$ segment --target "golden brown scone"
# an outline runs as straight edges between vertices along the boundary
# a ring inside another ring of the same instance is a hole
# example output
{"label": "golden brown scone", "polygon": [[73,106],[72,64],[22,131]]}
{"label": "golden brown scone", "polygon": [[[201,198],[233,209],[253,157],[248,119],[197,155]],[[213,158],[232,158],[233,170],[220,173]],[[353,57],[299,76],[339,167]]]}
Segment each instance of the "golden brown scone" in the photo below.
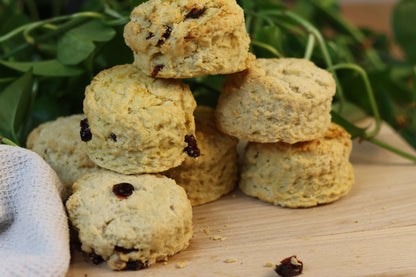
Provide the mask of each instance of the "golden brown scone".
{"label": "golden brown scone", "polygon": [[161,172],[181,164],[187,155],[184,149],[188,145],[185,141],[185,136],[194,134],[195,128],[193,114],[196,104],[189,87],[179,80],[167,79],[154,79],[143,74],[132,65],[120,65],[100,72],[86,89],[84,103],[84,112],[89,122],[84,122],[85,136],[84,140],[88,156],[101,167],[121,173],[128,174]]}
{"label": "golden brown scone", "polygon": [[204,106],[198,106],[194,114],[196,126],[196,132],[197,145],[200,150],[200,156],[196,158],[187,157],[183,163],[178,167],[168,170],[165,174],[169,177],[175,179],[178,184],[184,188],[193,206],[202,204],[213,201],[234,189],[237,184],[238,178],[238,159],[236,147],[237,139],[222,133],[218,131],[215,125],[214,114],[214,109]]}
{"label": "golden brown scone", "polygon": [[27,140],[27,147],[38,154],[54,169],[64,186],[63,198],[65,199],[71,194],[73,183],[84,175],[101,169],[90,159],[84,151],[80,137],[80,121],[86,117],[82,113],[70,116],[60,117],[55,120],[41,124],[30,133]]}
{"label": "golden brown scone", "polygon": [[250,142],[247,147],[239,185],[244,193],[274,204],[292,208],[303,207],[309,207],[334,201],[347,194],[354,182],[353,168],[349,160],[352,145],[350,135],[340,126],[332,123],[323,138],[307,142],[300,142],[295,144],[277,143],[270,143],[264,144]]}
{"label": "golden brown scone", "polygon": [[109,267],[114,270],[137,270],[151,265],[158,261],[163,261],[187,247],[192,236],[192,208],[184,190],[171,179],[161,175],[144,174],[138,175],[124,175],[109,171],[103,171],[86,175],[74,183],[74,192],[66,202],[66,206],[71,223],[79,232],[79,238],[82,244],[81,249],[85,252],[102,258],[107,261]]}
{"label": "golden brown scone", "polygon": [[150,0],[136,7],[131,14],[131,21],[125,26],[124,35],[126,44],[134,51],[135,65],[150,76],[162,78],[186,78],[204,75],[227,74],[241,71],[247,68],[254,59],[254,55],[248,52],[250,40],[245,28],[244,12],[234,0]]}
{"label": "golden brown scone", "polygon": [[294,143],[316,139],[322,136],[328,128],[331,120],[330,112],[332,98],[335,92],[335,81],[330,73],[316,66],[308,60],[292,58],[283,58],[281,59],[257,59],[250,68],[242,72],[229,75],[224,83],[222,92],[219,98],[216,113],[219,129],[225,133],[245,140],[264,143],[279,142]]}

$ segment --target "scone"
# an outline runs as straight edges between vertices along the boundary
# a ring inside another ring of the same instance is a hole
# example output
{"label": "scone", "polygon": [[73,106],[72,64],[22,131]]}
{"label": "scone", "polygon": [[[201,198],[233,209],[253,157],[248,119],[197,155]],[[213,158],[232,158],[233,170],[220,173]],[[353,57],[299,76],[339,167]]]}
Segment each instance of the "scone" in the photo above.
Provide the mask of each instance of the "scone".
{"label": "scone", "polygon": [[82,143],[80,136],[80,121],[86,117],[82,113],[70,116],[60,117],[55,120],[41,124],[30,133],[27,140],[27,147],[38,154],[52,167],[59,177],[64,186],[63,198],[66,199],[72,191],[72,186],[75,181],[88,173],[101,170],[86,154],[83,150]]}
{"label": "scone", "polygon": [[170,0],[149,0],[136,7],[131,14],[131,20],[125,27],[124,34],[125,42],[134,52],[134,64],[150,76],[162,78],[186,78],[207,75],[234,73],[246,69],[254,59],[254,55],[248,52],[250,40],[245,28],[244,12],[235,0],[180,0],[176,1]]}
{"label": "scone", "polygon": [[354,182],[353,168],[349,160],[352,145],[350,136],[342,127],[332,123],[323,138],[307,142],[300,142],[292,145],[284,143],[271,143],[265,144],[250,142],[247,147],[239,185],[242,191],[246,194],[274,204],[292,208],[303,207],[309,207],[334,201],[347,194]]}
{"label": "scone", "polygon": [[242,72],[228,75],[218,100],[217,111],[216,115],[219,129],[225,133],[248,141],[264,143],[279,142],[294,143],[316,139],[323,136],[331,121],[330,113],[332,98],[335,93],[335,81],[330,73],[316,66],[308,60],[292,58],[284,58],[280,59],[257,59],[250,68]]}
{"label": "scone", "polygon": [[74,184],[74,192],[66,202],[66,206],[71,223],[78,231],[82,250],[95,258],[100,257],[107,262],[108,266],[114,270],[134,270],[146,267],[159,261],[163,261],[187,247],[192,236],[192,208],[184,190],[171,179],[161,175],[144,174],[140,175],[124,175],[109,171],[86,175]]}
{"label": "scone", "polygon": [[194,135],[195,127],[193,113],[196,103],[188,86],[184,84],[179,80],[167,79],[154,79],[143,74],[132,65],[127,64],[113,67],[100,72],[86,89],[83,105],[86,118],[82,123],[81,134],[85,144],[88,156],[101,167],[121,173],[128,174],[161,172],[181,164],[187,155],[185,149],[188,145],[185,141],[186,136]]}
{"label": "scone", "polygon": [[198,147],[200,150],[200,156],[196,158],[187,157],[183,163],[178,167],[168,170],[165,174],[169,177],[175,179],[178,184],[184,188],[193,206],[202,204],[213,201],[228,193],[236,187],[238,179],[238,157],[236,147],[237,139],[219,132],[216,127],[214,117],[214,109],[204,106],[198,106],[194,113],[196,128],[196,136],[198,143]]}

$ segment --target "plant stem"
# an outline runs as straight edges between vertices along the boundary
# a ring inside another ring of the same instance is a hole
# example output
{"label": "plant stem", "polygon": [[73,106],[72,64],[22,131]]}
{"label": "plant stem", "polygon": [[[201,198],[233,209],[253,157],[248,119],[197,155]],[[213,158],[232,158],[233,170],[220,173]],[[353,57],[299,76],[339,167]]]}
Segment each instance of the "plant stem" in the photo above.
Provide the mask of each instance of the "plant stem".
{"label": "plant stem", "polygon": [[[318,1],[311,1],[312,4],[323,12],[333,20],[335,21],[348,33],[359,43],[362,45],[366,38],[362,32],[356,27],[348,23],[344,18],[325,7]],[[379,56],[373,48],[364,48],[365,52],[364,52],[373,65],[377,70],[381,70],[386,67],[382,61]]]}
{"label": "plant stem", "polygon": [[46,20],[36,22],[29,24],[29,26],[24,30],[23,34],[25,38],[26,41],[31,44],[34,44],[35,40],[31,35],[30,37],[30,32],[39,27],[44,25],[67,20],[71,19],[82,18],[101,18],[105,17],[102,14],[94,12],[80,12],[82,13],[78,13],[66,16],[60,16]]}
{"label": "plant stem", "polygon": [[[74,27],[83,23],[89,19],[87,18],[82,18],[74,20],[65,23],[60,26],[60,27],[53,30],[37,38],[34,42],[35,44],[40,42],[45,41],[59,34],[62,34],[68,30]],[[27,42],[26,42],[19,45],[11,51],[10,51],[0,58],[1,60],[5,60],[19,52],[31,46],[32,45]]]}
{"label": "plant stem", "polygon": [[4,137],[0,137],[0,144],[4,144],[14,146],[20,146],[9,139]]}
{"label": "plant stem", "polygon": [[311,34],[308,35],[308,40],[307,45],[304,56],[304,58],[310,60],[314,49],[315,41],[315,37]]}
{"label": "plant stem", "polygon": [[35,29],[40,26],[47,24],[59,22],[72,19],[81,18],[104,18],[104,15],[100,13],[94,12],[79,12],[81,13],[77,13],[69,15],[59,16],[52,18],[35,22],[26,24],[21,26],[6,34],[0,37],[0,42],[3,42],[17,35],[22,32],[26,32],[26,35],[31,31]]}
{"label": "plant stem", "polygon": [[369,79],[364,69],[361,67],[355,64],[344,63],[342,64],[338,64],[329,68],[328,69],[328,70],[333,71],[344,69],[348,69],[356,71],[361,77],[364,83],[365,88],[375,120],[376,124],[375,129],[371,132],[366,134],[366,138],[370,138],[375,136],[379,131],[381,126],[381,119],[377,104],[374,95]]}
{"label": "plant stem", "polygon": [[[313,35],[317,41],[327,67],[329,68],[333,66],[332,60],[322,35],[312,24],[295,13],[289,10],[283,10],[285,11],[277,10],[271,10],[269,11],[265,11],[258,13],[261,16],[267,15],[276,16],[284,16],[289,18],[301,25],[308,33]],[[341,105],[340,106],[340,111],[342,108],[342,104],[345,100],[344,94],[338,78],[336,74],[332,74],[335,80],[337,85],[337,94],[340,100]]]}
{"label": "plant stem", "polygon": [[379,146],[392,152],[398,155],[410,160],[414,162],[416,162],[416,156],[405,152],[396,148],[377,139],[373,137],[369,138],[364,138],[368,141]]}
{"label": "plant stem", "polygon": [[282,55],[277,49],[270,45],[259,41],[253,40],[251,40],[251,44],[254,45],[255,45],[267,50],[276,56],[276,57],[281,58],[282,56]]}

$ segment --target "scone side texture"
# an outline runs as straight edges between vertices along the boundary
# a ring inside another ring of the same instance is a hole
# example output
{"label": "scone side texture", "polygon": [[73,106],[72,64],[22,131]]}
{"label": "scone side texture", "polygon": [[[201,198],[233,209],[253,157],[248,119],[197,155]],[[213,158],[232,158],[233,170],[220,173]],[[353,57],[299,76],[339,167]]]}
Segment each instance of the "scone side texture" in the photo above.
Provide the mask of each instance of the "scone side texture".
{"label": "scone side texture", "polygon": [[[349,160],[351,149],[351,142],[349,134],[345,131],[338,133],[341,127],[331,123],[330,131],[327,132],[328,136],[314,141],[294,144],[275,143],[265,144],[250,142],[247,147],[239,185],[243,192],[249,195],[274,204],[286,207],[309,207],[332,202],[347,194],[354,182],[353,168]],[[334,132],[341,135],[334,137]]]}
{"label": "scone side texture", "polygon": [[193,113],[196,103],[188,86],[178,80],[166,79],[155,79],[144,75],[132,65],[120,65],[100,72],[85,90],[84,109],[91,130],[92,138],[85,143],[89,157],[100,166],[120,173],[129,174],[160,172],[176,166],[180,165],[187,155],[183,150],[187,145],[184,140],[184,136],[194,134],[195,127]]}
{"label": "scone side texture", "polygon": [[256,59],[252,66],[245,71],[229,75],[223,85],[216,110],[216,116],[219,129],[223,132],[241,139],[262,143],[283,142],[292,144],[301,141],[307,141],[319,138],[326,132],[331,121],[330,113],[332,98],[335,93],[335,81],[330,73],[317,67],[312,62],[302,59],[288,58],[280,59]]}
{"label": "scone side texture", "polygon": [[[110,268],[114,270],[124,270],[128,261],[141,261],[146,267],[158,261],[164,260],[187,247],[192,236],[192,208],[183,188],[177,185],[175,181],[164,176],[147,174],[137,175],[125,175],[107,171],[102,173],[86,175],[74,184],[74,192],[66,203],[68,214],[72,224],[79,232],[79,237],[82,244],[82,250],[88,253],[95,253],[107,261]],[[134,190],[128,197],[118,197],[114,192],[114,185],[125,183],[132,184]]]}
{"label": "scone side texture", "polygon": [[196,135],[198,146],[201,151],[201,155],[196,158],[187,157],[183,163],[178,167],[168,170],[165,174],[169,177],[175,179],[178,184],[184,188],[193,206],[204,204],[218,199],[223,195],[228,193],[236,187],[239,176],[238,157],[236,146],[238,141],[234,138],[218,131],[215,125],[214,114],[214,109],[199,105],[195,111]]}

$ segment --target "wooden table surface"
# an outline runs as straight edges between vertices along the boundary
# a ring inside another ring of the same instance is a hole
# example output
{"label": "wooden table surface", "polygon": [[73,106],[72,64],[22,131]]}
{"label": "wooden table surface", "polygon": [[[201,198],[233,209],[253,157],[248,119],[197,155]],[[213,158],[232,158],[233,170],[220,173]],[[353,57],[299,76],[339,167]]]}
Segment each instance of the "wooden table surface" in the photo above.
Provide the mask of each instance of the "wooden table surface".
{"label": "wooden table surface", "polygon": [[[416,276],[416,165],[398,156],[367,142],[359,143],[355,140],[351,157],[355,172],[355,184],[347,196],[331,204],[305,209],[291,209],[278,207],[247,196],[237,190],[215,202],[194,208],[194,236],[188,249],[172,257],[165,263],[159,263],[141,271],[112,272],[105,263],[97,266],[88,262],[86,257],[77,250],[73,251],[71,266],[66,277],[147,276],[174,276],[196,277],[211,276],[272,277],[277,276],[272,267],[264,266],[269,263],[275,264],[288,256],[295,255],[304,263],[304,273],[300,276],[390,276]],[[407,151],[413,151],[388,126],[384,125],[378,138],[398,146]],[[354,19],[351,10],[346,10],[348,17]],[[392,4],[387,4],[385,8],[390,9]],[[385,23],[380,29],[389,27]]]}
{"label": "wooden table surface", "polygon": [[[244,195],[238,190],[212,203],[194,207],[194,236],[188,249],[172,257],[165,263],[159,263],[141,271],[133,272],[129,271],[116,273],[108,269],[106,263],[97,266],[88,262],[86,257],[78,251],[74,251],[70,269],[66,277],[84,276],[93,277],[118,276],[187,276],[268,277],[277,276],[272,267],[264,266],[268,263],[275,264],[288,256],[295,255],[304,263],[304,273],[300,276],[401,276],[416,276],[416,165],[398,156],[367,142],[354,142],[351,158],[355,171],[355,184],[348,195],[334,203],[306,209],[292,209],[278,207]],[[399,146],[405,150],[412,151],[388,126],[384,125],[378,138]]]}
{"label": "wooden table surface", "polygon": [[[304,264],[304,272],[301,276],[401,276],[416,276],[416,165],[398,156],[367,142],[354,142],[351,158],[355,171],[355,184],[348,195],[334,203],[306,209],[291,209],[278,207],[247,196],[237,190],[217,201],[194,208],[194,236],[189,247],[180,253],[172,257],[165,263],[159,263],[141,271],[134,272],[128,271],[116,273],[108,269],[106,262],[97,266],[88,262],[86,257],[78,251],[73,252],[71,265],[67,277],[83,276],[94,277],[117,276],[186,276],[268,277],[277,276],[272,267],[264,266],[268,263],[275,264],[286,257],[296,255]],[[405,150],[412,151],[388,126],[384,125],[378,138],[399,146]]]}

